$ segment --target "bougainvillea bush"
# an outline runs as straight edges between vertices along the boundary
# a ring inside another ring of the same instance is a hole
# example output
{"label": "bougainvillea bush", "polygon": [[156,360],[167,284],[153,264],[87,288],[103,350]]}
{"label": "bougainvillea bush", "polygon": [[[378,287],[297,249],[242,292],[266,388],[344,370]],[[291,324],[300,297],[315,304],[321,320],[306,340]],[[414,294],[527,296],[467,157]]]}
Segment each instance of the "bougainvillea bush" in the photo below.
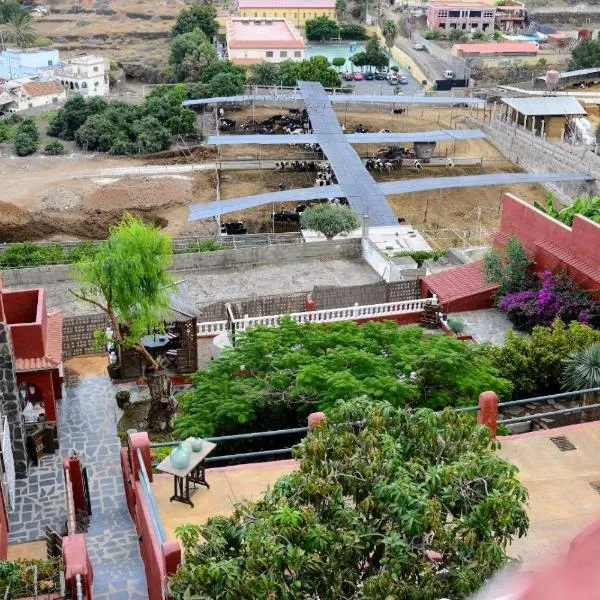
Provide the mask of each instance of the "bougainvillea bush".
{"label": "bougainvillea bush", "polygon": [[539,286],[534,289],[505,294],[498,302],[498,308],[506,314],[517,330],[529,330],[538,325],[550,326],[555,319],[559,318],[567,323],[574,321],[595,326],[598,318],[599,310],[599,304],[572,281],[566,273],[555,274],[549,271],[544,271],[539,277]]}

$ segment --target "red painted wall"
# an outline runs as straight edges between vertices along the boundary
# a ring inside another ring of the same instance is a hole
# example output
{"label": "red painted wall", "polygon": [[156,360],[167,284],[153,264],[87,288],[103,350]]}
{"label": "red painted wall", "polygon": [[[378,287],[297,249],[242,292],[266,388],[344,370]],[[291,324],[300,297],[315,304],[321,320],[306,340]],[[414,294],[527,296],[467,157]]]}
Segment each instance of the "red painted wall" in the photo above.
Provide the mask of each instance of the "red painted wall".
{"label": "red painted wall", "polygon": [[41,324],[15,324],[9,326],[13,343],[14,354],[18,358],[39,358],[43,357],[45,353],[44,336],[42,332]]}
{"label": "red painted wall", "polygon": [[26,289],[28,290],[8,291],[3,292],[3,299],[6,318],[8,324],[27,323],[31,323],[36,322],[38,314],[39,289]]}
{"label": "red painted wall", "polygon": [[[538,270],[561,268],[565,266],[546,251],[538,248],[536,242],[546,240],[562,247],[591,265],[600,265],[600,225],[578,215],[574,219],[572,227],[568,227],[511,194],[505,192],[503,196],[500,229],[502,233],[519,238],[524,247],[534,254]],[[577,281],[580,285],[590,287],[590,280],[585,278],[577,277]]]}
{"label": "red painted wall", "polygon": [[33,372],[17,373],[17,383],[20,384],[24,382],[35,385],[38,389],[44,403],[45,414],[48,421],[57,421],[56,406],[54,391],[53,373],[56,372],[56,377],[58,377],[58,369],[52,371],[39,371]]}

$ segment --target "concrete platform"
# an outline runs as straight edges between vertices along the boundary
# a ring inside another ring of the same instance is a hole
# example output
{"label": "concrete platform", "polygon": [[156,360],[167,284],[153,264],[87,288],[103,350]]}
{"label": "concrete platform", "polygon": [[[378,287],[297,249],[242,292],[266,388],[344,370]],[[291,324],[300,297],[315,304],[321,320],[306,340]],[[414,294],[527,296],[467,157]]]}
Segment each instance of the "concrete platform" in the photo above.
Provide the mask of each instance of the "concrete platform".
{"label": "concrete platform", "polygon": [[[586,525],[600,517],[600,494],[589,484],[600,481],[600,423],[595,422],[499,439],[503,445],[499,453],[520,468],[519,478],[529,491],[529,506],[530,528],[526,537],[514,541],[509,550],[509,555],[522,560],[525,567],[532,567],[541,562],[566,553],[570,542]],[[549,438],[563,435],[576,446],[575,450],[562,452]]]}
{"label": "concrete platform", "polygon": [[194,508],[179,502],[170,502],[170,498],[173,493],[173,477],[161,474],[155,476],[152,486],[160,515],[168,539],[172,540],[176,539],[174,531],[177,526],[189,523],[200,525],[205,523],[210,517],[220,515],[232,515],[235,505],[245,500],[258,500],[266,489],[274,484],[278,478],[291,472],[296,468],[296,460],[284,460],[211,469],[206,470],[206,479],[210,485],[210,489],[199,486],[191,498]]}

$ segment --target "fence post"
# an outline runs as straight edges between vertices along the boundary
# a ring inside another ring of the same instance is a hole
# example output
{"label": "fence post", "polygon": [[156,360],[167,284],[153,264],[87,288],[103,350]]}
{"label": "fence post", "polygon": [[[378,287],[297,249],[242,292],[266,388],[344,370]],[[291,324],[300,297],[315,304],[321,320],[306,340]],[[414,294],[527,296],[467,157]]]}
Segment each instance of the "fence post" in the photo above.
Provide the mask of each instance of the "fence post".
{"label": "fence post", "polygon": [[498,396],[492,391],[484,391],[479,396],[477,422],[485,426],[489,429],[491,438],[495,440],[496,436],[498,409]]}

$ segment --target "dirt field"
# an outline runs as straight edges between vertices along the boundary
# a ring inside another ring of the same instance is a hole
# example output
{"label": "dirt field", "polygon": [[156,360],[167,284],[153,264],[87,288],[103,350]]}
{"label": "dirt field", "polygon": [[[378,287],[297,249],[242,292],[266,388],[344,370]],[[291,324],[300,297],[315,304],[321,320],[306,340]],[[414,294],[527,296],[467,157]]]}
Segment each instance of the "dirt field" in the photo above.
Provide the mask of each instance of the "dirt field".
{"label": "dirt field", "polygon": [[[212,171],[166,176],[150,176],[105,177],[100,174],[100,169],[182,163],[182,158],[156,158],[145,160],[74,154],[68,157],[30,157],[26,159],[0,158],[0,170],[4,193],[0,195],[0,242],[98,238],[106,236],[110,225],[119,221],[124,211],[128,211],[160,225],[173,235],[214,233],[216,225],[211,221],[187,223],[189,204],[207,202],[217,199],[216,176]],[[484,244],[498,224],[498,210],[501,192],[510,191],[530,201],[544,199],[546,192],[542,186],[528,185],[481,188],[451,189],[391,196],[389,200],[397,215],[427,233],[440,246],[454,245],[462,239]],[[485,139],[439,144],[436,153],[483,158],[483,166],[459,167],[452,169],[428,167],[418,174],[409,166],[388,174],[373,174],[377,180],[407,179],[417,177],[488,173],[501,171],[516,172],[520,170],[505,159]],[[338,111],[339,118],[346,121],[348,132],[360,123],[374,131],[385,128],[395,131],[418,131],[449,127],[451,117],[460,123],[466,111],[428,110],[415,109],[404,115]],[[241,171],[230,170],[221,172],[219,196],[223,199],[274,191],[281,182],[288,188],[313,186],[314,173],[282,173],[271,170]],[[272,146],[239,145],[221,148],[222,159],[262,158],[277,159],[311,155],[303,148]],[[282,207],[268,205],[227,215],[227,220],[242,220],[252,233],[272,231],[271,212]],[[255,108],[255,117],[263,118],[281,111],[277,108]],[[196,162],[212,162],[215,156],[199,151],[192,160]],[[232,119],[244,120],[252,111],[230,111]],[[357,146],[361,153],[374,153],[380,146]],[[97,177],[83,177],[91,173],[98,173]]]}

